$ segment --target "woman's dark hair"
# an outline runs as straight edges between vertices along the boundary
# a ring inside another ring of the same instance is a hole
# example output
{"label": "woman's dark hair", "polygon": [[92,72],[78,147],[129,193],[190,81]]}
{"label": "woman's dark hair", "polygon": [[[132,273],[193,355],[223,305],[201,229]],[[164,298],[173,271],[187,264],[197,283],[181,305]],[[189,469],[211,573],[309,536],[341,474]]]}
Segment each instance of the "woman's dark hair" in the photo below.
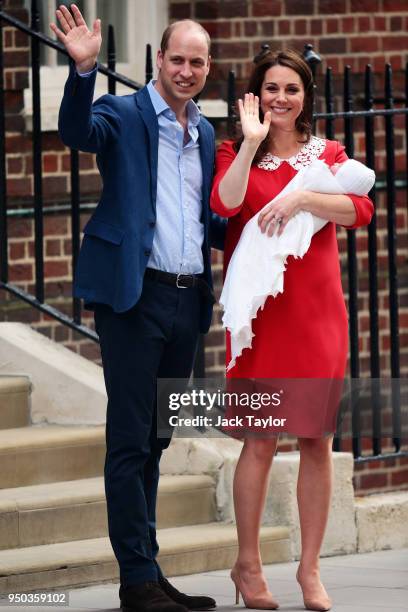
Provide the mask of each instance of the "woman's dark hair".
{"label": "woman's dark hair", "polygon": [[[312,126],[313,98],[313,75],[308,65],[300,54],[294,50],[289,49],[274,51],[269,50],[259,55],[255,60],[255,65],[250,76],[247,91],[261,98],[261,90],[266,71],[275,65],[284,66],[293,70],[299,75],[303,84],[305,93],[304,103],[302,112],[296,120],[295,126],[297,131],[301,133],[304,138],[303,142],[308,142],[311,136]],[[261,143],[256,153],[252,163],[253,165],[259,162],[267,152],[269,144],[269,134]],[[243,135],[234,144],[234,150],[238,152],[243,141]],[[264,114],[260,107],[259,111],[261,122],[264,118]]]}

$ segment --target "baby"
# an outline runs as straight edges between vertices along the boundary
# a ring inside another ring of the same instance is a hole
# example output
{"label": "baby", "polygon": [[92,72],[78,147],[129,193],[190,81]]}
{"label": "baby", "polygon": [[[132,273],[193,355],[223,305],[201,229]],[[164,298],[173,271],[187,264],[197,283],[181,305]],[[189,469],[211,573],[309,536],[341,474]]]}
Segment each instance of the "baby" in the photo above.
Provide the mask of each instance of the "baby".
{"label": "baby", "polygon": [[[303,257],[309,248],[312,237],[329,222],[306,211],[301,211],[291,218],[280,237],[276,231],[272,237],[261,232],[258,223],[259,211],[245,226],[229,264],[220,301],[224,309],[223,324],[231,333],[231,346],[232,358],[227,370],[232,367],[244,348],[250,347],[252,343],[252,319],[256,317],[258,309],[263,307],[268,296],[275,296],[284,290],[284,273],[288,256]],[[330,168],[321,160],[315,160],[308,166],[301,169],[272,202],[295,190],[300,189],[330,194],[345,194],[366,195],[375,183],[375,173],[360,162],[350,159],[341,164],[335,164]]]}

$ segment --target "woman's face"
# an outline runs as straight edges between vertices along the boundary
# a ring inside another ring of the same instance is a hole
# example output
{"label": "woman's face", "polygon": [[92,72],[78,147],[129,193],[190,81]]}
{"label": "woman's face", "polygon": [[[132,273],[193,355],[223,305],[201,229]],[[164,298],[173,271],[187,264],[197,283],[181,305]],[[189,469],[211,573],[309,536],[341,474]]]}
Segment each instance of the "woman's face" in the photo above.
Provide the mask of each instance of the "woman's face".
{"label": "woman's face", "polygon": [[305,94],[303,84],[300,75],[290,68],[283,66],[277,65],[270,68],[266,71],[261,89],[260,102],[263,113],[270,111],[272,116],[271,126],[288,131],[294,130],[297,117],[301,114],[303,107]]}

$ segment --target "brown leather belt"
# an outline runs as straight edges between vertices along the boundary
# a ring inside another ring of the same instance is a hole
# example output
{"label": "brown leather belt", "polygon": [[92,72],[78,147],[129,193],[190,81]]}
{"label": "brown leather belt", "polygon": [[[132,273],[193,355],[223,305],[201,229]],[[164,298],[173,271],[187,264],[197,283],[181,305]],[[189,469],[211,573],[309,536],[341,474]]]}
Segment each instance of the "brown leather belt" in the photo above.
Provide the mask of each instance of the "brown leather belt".
{"label": "brown leather belt", "polygon": [[212,290],[208,283],[200,276],[191,274],[178,274],[166,272],[159,270],[150,268],[146,268],[145,273],[145,278],[155,281],[164,283],[175,287],[179,289],[196,288],[200,291],[203,297],[215,304],[215,298]]}

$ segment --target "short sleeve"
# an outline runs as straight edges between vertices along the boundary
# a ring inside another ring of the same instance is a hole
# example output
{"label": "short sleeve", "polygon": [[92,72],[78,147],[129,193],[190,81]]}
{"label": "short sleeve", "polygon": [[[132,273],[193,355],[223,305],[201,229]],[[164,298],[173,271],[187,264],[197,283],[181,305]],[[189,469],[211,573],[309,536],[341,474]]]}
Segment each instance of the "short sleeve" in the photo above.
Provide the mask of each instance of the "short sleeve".
{"label": "short sleeve", "polygon": [[224,141],[219,147],[216,155],[215,172],[210,201],[211,209],[220,216],[225,217],[230,217],[239,213],[242,207],[243,203],[234,208],[229,208],[224,205],[219,195],[219,185],[222,179],[236,157],[236,153],[233,148],[233,141]]}
{"label": "short sleeve", "polygon": [[[364,226],[369,224],[374,213],[374,204],[368,196],[369,195],[359,196],[352,194],[345,194],[352,200],[356,213],[356,219],[353,225],[347,226],[343,226],[347,229],[353,229]],[[349,159],[345,151],[345,147],[339,143],[337,143],[337,149],[334,163],[342,163]]]}

